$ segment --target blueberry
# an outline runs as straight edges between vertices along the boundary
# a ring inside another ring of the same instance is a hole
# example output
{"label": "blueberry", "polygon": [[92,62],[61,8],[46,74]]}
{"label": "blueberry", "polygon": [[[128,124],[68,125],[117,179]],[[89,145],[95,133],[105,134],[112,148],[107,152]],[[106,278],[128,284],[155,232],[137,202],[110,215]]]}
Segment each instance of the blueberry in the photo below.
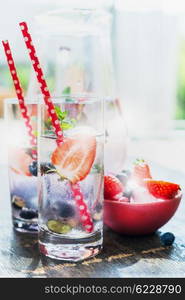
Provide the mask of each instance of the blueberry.
{"label": "blueberry", "polygon": [[34,210],[30,209],[23,209],[20,213],[20,217],[24,219],[31,219],[36,218],[38,217],[38,213]]}
{"label": "blueberry", "polygon": [[97,203],[97,205],[95,207],[96,212],[101,212],[103,208],[103,205],[101,203]]}
{"label": "blueberry", "polygon": [[173,243],[175,239],[175,237],[173,233],[167,232],[161,235],[161,239],[162,243],[166,246],[171,246]]}
{"label": "blueberry", "polygon": [[75,214],[75,210],[73,206],[69,204],[65,203],[63,203],[60,208],[60,209],[59,213],[60,217],[65,218],[69,218],[74,216]]}
{"label": "blueberry", "polygon": [[74,217],[75,213],[75,211],[74,207],[70,204],[63,202],[56,202],[54,206],[53,207],[53,208],[61,218],[69,218]]}
{"label": "blueberry", "polygon": [[37,161],[33,161],[29,166],[29,170],[30,172],[33,176],[37,176]]}
{"label": "blueberry", "polygon": [[42,176],[44,174],[51,170],[55,170],[56,169],[54,165],[50,163],[46,162],[40,164],[40,170]]}

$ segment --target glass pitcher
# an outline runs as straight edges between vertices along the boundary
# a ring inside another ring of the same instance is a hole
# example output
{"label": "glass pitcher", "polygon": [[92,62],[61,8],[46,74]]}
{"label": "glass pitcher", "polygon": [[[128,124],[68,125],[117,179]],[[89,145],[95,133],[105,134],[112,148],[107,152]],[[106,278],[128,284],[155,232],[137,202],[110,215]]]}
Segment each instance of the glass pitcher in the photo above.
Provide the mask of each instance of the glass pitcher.
{"label": "glass pitcher", "polygon": [[[112,14],[106,11],[98,9],[70,9],[53,11],[37,16],[35,23],[38,43],[37,47],[39,51],[48,84],[51,92],[55,95],[63,94],[64,95],[74,94],[83,95],[97,95],[103,98],[105,103],[105,133],[106,138],[105,142],[105,172],[119,173],[123,169],[126,153],[126,142],[127,136],[122,111],[121,103],[117,96],[115,85],[115,80],[112,55],[111,36]],[[33,93],[33,81],[31,77],[29,93]],[[86,111],[81,110],[85,117]],[[35,92],[39,92],[39,89],[35,88]]]}

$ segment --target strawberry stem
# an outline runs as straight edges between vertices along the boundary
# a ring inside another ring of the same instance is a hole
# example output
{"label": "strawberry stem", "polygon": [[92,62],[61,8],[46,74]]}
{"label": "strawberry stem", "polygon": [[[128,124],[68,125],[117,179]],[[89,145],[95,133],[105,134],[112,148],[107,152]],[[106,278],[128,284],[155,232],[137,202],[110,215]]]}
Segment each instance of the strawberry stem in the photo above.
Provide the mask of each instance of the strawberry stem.
{"label": "strawberry stem", "polygon": [[54,173],[58,174],[61,179],[64,180],[66,179],[69,180],[68,178],[61,174],[58,170],[54,169],[51,169],[47,171],[46,174],[56,172]]}
{"label": "strawberry stem", "polygon": [[134,163],[132,164],[137,165],[145,163],[145,160],[140,158],[137,158],[134,162]]}

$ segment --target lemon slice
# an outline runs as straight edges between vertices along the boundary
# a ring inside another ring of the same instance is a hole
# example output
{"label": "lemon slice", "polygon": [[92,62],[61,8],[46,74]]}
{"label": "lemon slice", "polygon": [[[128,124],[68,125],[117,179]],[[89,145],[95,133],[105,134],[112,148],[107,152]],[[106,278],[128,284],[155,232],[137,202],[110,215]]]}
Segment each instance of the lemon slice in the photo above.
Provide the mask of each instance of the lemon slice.
{"label": "lemon slice", "polygon": [[25,206],[25,202],[22,198],[15,196],[13,196],[12,203],[18,208],[23,208]]}
{"label": "lemon slice", "polygon": [[47,227],[53,232],[61,234],[65,234],[69,232],[70,230],[71,232],[72,227],[68,224],[64,224],[61,222],[57,220],[49,220],[47,223]]}

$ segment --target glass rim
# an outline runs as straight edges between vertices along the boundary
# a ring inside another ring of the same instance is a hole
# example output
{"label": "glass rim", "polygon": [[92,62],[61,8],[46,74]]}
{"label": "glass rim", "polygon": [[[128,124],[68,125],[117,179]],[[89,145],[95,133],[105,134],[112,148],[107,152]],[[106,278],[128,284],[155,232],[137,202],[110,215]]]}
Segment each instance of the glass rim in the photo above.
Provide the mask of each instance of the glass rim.
{"label": "glass rim", "polygon": [[[4,98],[4,104],[14,104],[19,105],[19,101],[17,97],[16,96],[14,97]],[[25,103],[26,105],[33,104],[38,104],[37,97],[38,96],[34,97],[33,96],[31,97],[24,97]]]}
{"label": "glass rim", "polygon": [[[51,97],[46,97],[45,98],[50,99],[51,99],[53,103],[57,103],[74,104],[84,104],[89,103],[89,104],[98,102],[102,102],[104,98],[98,95],[80,94],[64,94],[60,95],[51,95]],[[37,97],[39,105],[40,104],[44,103],[44,98],[44,97],[42,94],[38,94]]]}
{"label": "glass rim", "polygon": [[[61,101],[60,103],[66,103],[70,104],[74,103],[78,104],[83,103],[81,104],[90,103],[109,101],[112,101],[113,98],[117,98],[114,96],[105,96],[107,95],[102,96],[94,94],[88,95],[90,94],[63,94],[61,95],[52,95],[51,98],[52,100],[54,99],[59,100],[57,99],[71,98],[75,99],[80,98],[81,101],[70,101]],[[28,96],[24,97],[25,101],[25,104],[29,105],[30,104],[42,104],[43,102],[44,97],[43,95],[39,93],[30,97]],[[14,97],[8,97],[3,99],[3,101],[4,105],[9,104],[14,104],[18,105],[20,103],[19,102],[16,96]],[[53,102],[55,103],[59,103],[60,102]],[[46,97],[49,99],[51,97]],[[88,102],[87,100],[88,98]]]}
{"label": "glass rim", "polygon": [[[103,17],[107,16],[111,16],[111,14],[109,10],[105,10],[104,8],[100,7],[101,8],[93,7],[85,7],[87,8],[81,7],[61,7],[63,8],[48,10],[42,13],[40,13],[35,16],[36,19],[42,17],[48,16],[49,17],[57,17],[62,15],[63,16],[67,19],[69,15],[77,15],[77,17],[80,13],[80,17],[86,16],[90,15]],[[67,17],[66,15],[67,13]]]}
{"label": "glass rim", "polygon": [[[35,16],[35,20],[38,26],[38,32],[46,33],[47,31],[52,32],[52,29],[55,29],[55,36],[58,31],[58,27],[61,26],[63,27],[63,35],[73,32],[80,34],[85,34],[89,33],[97,35],[101,35],[100,25],[103,30],[110,28],[110,23],[112,19],[111,11],[105,10],[102,8],[97,8],[67,7],[68,8],[63,8],[51,10],[42,13]],[[75,25],[74,24],[74,19],[76,20]]]}

